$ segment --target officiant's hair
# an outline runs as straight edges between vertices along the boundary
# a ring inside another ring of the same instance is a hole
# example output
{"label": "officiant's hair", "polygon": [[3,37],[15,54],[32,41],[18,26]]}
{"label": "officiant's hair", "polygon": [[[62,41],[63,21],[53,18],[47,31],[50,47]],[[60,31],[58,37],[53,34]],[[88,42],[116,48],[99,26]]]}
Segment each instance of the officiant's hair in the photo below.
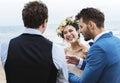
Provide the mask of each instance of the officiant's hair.
{"label": "officiant's hair", "polygon": [[42,23],[43,25],[44,21],[48,19],[48,9],[46,5],[46,3],[45,5],[42,1],[38,0],[40,1],[33,1],[25,4],[25,5],[22,11],[22,17],[24,24],[25,27],[30,28],[38,28]]}

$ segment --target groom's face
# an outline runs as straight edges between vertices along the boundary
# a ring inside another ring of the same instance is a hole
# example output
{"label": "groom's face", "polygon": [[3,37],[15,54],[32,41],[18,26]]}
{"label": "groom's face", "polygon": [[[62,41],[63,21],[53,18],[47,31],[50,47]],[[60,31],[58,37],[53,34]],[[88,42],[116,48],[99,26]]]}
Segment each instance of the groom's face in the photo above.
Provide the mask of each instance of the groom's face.
{"label": "groom's face", "polygon": [[79,20],[80,24],[80,32],[83,36],[85,41],[87,41],[91,39],[93,39],[93,35],[91,31],[90,30],[90,26],[89,28],[88,24],[84,23],[82,18]]}

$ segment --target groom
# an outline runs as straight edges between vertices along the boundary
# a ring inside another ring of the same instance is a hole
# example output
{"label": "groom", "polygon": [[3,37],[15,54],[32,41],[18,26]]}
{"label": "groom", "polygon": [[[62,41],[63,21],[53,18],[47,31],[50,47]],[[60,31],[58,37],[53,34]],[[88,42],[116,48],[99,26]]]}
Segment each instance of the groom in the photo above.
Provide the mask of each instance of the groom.
{"label": "groom", "polygon": [[[87,40],[93,39],[94,41],[94,43],[90,48],[88,52],[86,61],[83,61],[83,63],[87,63],[86,64],[83,71],[84,71],[81,77],[76,76],[71,72],[69,72],[69,79],[70,83],[119,83],[120,81],[120,39],[114,36],[113,36],[112,32],[109,32],[105,31],[104,26],[104,14],[100,11],[98,9],[92,8],[84,8],[86,9],[82,9],[82,11],[76,15],[76,19],[79,20],[80,24],[80,31],[83,36],[84,36],[84,40],[89,41]],[[77,64],[78,67],[81,66],[79,60],[74,57],[67,56],[67,61],[68,63],[72,63]],[[83,70],[83,66],[82,64],[82,68]]]}
{"label": "groom", "polygon": [[48,9],[46,5],[42,2],[40,0],[38,1],[34,1],[27,3],[24,7],[22,14],[24,25],[26,28],[24,33],[23,33],[19,36],[10,40],[10,41],[3,42],[1,45],[1,52],[0,54],[2,58],[2,62],[5,68],[7,83],[67,83],[68,81],[68,74],[66,62],[65,58],[64,49],[52,42],[45,38],[42,34],[45,30],[47,25],[48,15]]}

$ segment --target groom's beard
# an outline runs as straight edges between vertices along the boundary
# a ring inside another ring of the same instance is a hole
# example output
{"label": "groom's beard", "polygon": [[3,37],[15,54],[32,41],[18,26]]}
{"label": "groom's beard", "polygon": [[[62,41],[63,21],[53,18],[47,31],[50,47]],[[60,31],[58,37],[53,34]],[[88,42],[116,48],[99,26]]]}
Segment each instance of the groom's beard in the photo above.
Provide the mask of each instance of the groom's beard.
{"label": "groom's beard", "polygon": [[87,25],[87,29],[84,35],[84,40],[87,41],[93,39],[94,39],[94,37],[90,30],[89,31],[89,27]]}

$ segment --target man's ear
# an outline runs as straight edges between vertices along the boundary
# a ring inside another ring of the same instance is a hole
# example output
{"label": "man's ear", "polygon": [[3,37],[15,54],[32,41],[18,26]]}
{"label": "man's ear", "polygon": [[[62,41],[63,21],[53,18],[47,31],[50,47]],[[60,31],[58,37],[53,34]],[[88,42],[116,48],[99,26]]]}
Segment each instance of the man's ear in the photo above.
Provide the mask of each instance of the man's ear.
{"label": "man's ear", "polygon": [[45,19],[42,25],[42,28],[46,28],[47,24],[47,19]]}
{"label": "man's ear", "polygon": [[94,29],[95,25],[95,23],[93,21],[89,21],[88,23],[88,27],[91,27],[89,28]]}

